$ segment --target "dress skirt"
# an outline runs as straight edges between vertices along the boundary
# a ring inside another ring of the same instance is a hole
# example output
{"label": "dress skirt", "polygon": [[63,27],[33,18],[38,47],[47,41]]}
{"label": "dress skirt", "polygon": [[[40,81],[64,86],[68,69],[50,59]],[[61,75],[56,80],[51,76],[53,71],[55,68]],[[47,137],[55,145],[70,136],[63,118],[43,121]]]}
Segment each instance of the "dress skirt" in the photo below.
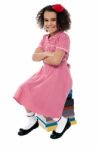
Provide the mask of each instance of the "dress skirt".
{"label": "dress skirt", "polygon": [[43,115],[47,117],[57,118],[61,116],[63,111],[64,105],[66,101],[66,97],[67,97],[69,93],[72,88],[72,80],[70,72],[70,68],[68,64],[65,62],[64,62],[57,66],[56,66],[45,64],[41,67],[41,69],[27,80],[22,84],[21,84],[14,95],[14,99],[19,103],[29,110],[41,115]]}

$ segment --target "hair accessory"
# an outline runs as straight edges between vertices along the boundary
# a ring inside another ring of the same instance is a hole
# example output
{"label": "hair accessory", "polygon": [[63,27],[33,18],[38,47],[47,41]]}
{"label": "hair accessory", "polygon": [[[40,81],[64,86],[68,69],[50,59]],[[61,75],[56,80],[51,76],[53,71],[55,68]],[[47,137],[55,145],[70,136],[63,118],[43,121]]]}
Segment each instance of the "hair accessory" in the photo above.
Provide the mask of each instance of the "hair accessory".
{"label": "hair accessory", "polygon": [[60,13],[61,12],[65,9],[64,8],[61,4],[56,4],[52,6],[52,9],[55,10],[55,11]]}

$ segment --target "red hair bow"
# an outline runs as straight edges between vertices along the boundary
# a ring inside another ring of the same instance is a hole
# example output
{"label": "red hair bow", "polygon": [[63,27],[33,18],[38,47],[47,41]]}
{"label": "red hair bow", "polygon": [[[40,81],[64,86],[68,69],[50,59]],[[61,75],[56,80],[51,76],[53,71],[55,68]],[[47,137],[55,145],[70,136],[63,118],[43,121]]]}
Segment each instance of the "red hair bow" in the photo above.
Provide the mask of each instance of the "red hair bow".
{"label": "red hair bow", "polygon": [[61,12],[65,9],[64,8],[61,4],[55,4],[57,5],[53,5],[52,8],[53,9],[57,12]]}

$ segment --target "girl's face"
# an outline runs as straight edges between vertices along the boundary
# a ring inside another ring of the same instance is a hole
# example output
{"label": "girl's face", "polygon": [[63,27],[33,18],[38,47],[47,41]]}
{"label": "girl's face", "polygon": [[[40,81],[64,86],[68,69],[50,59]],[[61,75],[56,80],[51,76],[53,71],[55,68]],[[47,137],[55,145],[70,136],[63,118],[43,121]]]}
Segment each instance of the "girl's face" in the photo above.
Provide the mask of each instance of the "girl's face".
{"label": "girl's face", "polygon": [[58,29],[57,26],[57,16],[55,12],[45,11],[44,14],[44,29],[50,33],[48,34],[52,34],[51,35],[55,33],[55,31],[56,33]]}

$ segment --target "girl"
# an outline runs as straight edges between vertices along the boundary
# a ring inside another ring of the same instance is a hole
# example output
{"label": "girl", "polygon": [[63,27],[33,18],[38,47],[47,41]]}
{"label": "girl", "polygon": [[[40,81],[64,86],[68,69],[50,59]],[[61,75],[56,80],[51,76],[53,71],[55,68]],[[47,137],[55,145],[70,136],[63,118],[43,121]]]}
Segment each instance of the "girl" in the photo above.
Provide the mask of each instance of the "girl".
{"label": "girl", "polygon": [[70,42],[69,36],[63,31],[67,31],[70,27],[71,22],[69,13],[68,12],[61,4],[57,4],[55,5],[50,5],[45,7],[38,12],[37,17],[37,22],[42,29],[43,27],[48,34],[45,34],[42,39],[38,47],[35,51],[32,57],[33,61],[43,61],[44,64],[41,69],[30,78],[24,83],[20,86],[14,96],[14,99],[19,103],[25,107],[27,114],[28,121],[24,128],[19,129],[18,134],[19,135],[21,136],[27,134],[31,131],[39,126],[38,121],[36,118],[35,113],[48,117],[59,118],[58,125],[55,131],[53,131],[50,137],[51,138],[55,139],[61,137],[66,130],[70,127],[70,123],[69,120],[63,117],[62,114],[63,109],[66,98],[72,87],[72,81],[69,68],[69,64],[67,62],[69,54]]}

